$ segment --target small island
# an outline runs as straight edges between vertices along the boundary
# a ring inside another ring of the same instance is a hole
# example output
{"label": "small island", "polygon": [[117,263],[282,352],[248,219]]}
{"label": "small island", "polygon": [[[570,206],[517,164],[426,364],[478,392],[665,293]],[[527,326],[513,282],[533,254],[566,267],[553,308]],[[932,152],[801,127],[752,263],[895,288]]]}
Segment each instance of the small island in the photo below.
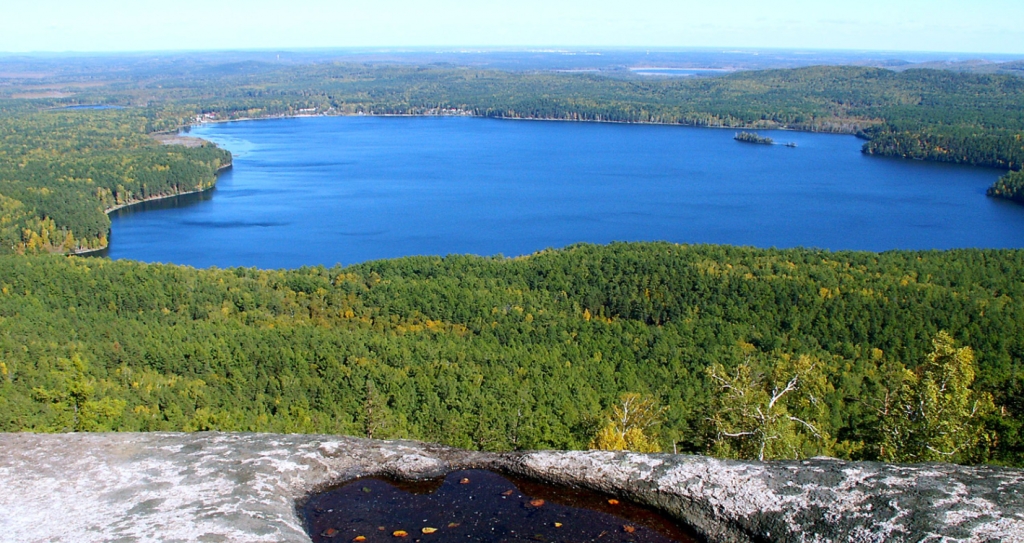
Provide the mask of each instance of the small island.
{"label": "small island", "polygon": [[[760,135],[756,133],[748,132],[744,132],[746,131],[735,134],[734,139],[741,142],[748,143],[768,145],[776,145],[776,142],[772,138]],[[795,148],[798,144],[792,142],[784,144],[787,147]]]}
{"label": "small island", "polygon": [[744,132],[746,131],[735,134],[734,138],[735,140],[746,143],[750,143],[768,145],[774,145],[775,143],[773,139],[769,137],[760,136],[759,134],[750,132]]}

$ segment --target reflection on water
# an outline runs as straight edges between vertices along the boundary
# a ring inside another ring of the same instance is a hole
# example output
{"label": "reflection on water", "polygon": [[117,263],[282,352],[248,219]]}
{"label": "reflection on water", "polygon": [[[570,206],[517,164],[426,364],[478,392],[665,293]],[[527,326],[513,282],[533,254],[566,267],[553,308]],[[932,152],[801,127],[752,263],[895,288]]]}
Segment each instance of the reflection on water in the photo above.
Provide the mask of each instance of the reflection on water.
{"label": "reflection on water", "polygon": [[201,202],[210,201],[214,196],[215,188],[209,190],[184,194],[170,197],[140,202],[135,204],[112,211],[109,216],[113,220],[117,218],[124,217],[137,212],[185,208]]}
{"label": "reflection on water", "polygon": [[[216,188],[208,189],[208,190],[141,202],[110,211],[109,216],[112,221],[140,212],[186,208],[212,199]],[[116,231],[112,230],[108,236],[108,246],[102,249],[81,254],[84,256],[110,257],[110,249]]]}
{"label": "reflection on water", "polygon": [[312,497],[302,508],[307,530],[314,542],[420,543],[479,542],[557,542],[646,543],[695,542],[692,534],[665,517],[630,502],[583,490],[551,486],[519,479],[511,480],[489,471],[465,470],[452,473],[442,479],[413,483],[401,483],[375,478],[360,479]]}

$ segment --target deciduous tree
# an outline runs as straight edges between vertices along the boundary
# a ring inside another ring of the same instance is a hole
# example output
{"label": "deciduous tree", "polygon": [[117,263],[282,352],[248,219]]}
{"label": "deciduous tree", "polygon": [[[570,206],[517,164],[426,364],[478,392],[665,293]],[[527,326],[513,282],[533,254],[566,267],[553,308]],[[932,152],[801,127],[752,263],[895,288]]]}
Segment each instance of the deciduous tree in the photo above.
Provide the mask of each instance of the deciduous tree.
{"label": "deciduous tree", "polygon": [[969,461],[990,438],[982,424],[982,417],[994,410],[992,398],[988,393],[976,392],[971,387],[975,378],[974,353],[970,346],[958,347],[950,334],[941,330],[933,340],[933,348],[917,371],[902,370],[902,383],[882,419],[882,439],[880,456],[888,461],[906,462],[944,461],[948,462]]}

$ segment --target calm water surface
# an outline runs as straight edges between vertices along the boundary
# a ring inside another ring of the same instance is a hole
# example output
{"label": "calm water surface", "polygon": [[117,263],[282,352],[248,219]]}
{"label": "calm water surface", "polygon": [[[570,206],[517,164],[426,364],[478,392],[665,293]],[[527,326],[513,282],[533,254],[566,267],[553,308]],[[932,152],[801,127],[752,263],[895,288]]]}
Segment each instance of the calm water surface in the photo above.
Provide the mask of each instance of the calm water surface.
{"label": "calm water surface", "polygon": [[522,479],[508,479],[496,473],[482,470],[465,470],[451,473],[439,480],[411,483],[401,483],[375,478],[360,479],[311,497],[301,510],[309,534],[314,543],[342,542],[393,543],[400,541],[411,543],[549,543],[696,543],[690,532],[655,512],[624,500],[579,489],[550,486]]}
{"label": "calm water surface", "polygon": [[796,148],[735,143],[732,131],[665,126],[513,121],[466,118],[317,117],[206,125],[193,129],[191,134],[214,141],[235,154],[234,169],[222,175],[214,192],[114,212],[110,257],[205,266],[255,266],[270,268],[357,262],[410,255],[466,253],[518,255],[579,242],[663,240],[675,242],[866,250],[1024,247],[1024,206],[984,197],[985,190],[1001,173],[995,170],[865,156],[859,152],[862,141],[850,136],[761,131],[780,142],[797,142]]}

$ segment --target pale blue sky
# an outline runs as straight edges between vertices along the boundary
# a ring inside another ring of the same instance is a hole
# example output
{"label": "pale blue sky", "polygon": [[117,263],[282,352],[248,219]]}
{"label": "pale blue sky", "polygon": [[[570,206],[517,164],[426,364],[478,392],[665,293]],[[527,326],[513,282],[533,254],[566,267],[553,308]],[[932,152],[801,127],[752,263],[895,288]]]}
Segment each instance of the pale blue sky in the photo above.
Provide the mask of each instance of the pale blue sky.
{"label": "pale blue sky", "polygon": [[133,0],[5,0],[0,15],[0,51],[108,51],[354,47],[550,46],[591,47],[741,47],[976,52],[1024,54],[1024,0],[864,0],[842,2],[797,0],[499,0],[472,2],[449,0],[381,0],[356,2],[348,0],[175,0],[168,2]]}

